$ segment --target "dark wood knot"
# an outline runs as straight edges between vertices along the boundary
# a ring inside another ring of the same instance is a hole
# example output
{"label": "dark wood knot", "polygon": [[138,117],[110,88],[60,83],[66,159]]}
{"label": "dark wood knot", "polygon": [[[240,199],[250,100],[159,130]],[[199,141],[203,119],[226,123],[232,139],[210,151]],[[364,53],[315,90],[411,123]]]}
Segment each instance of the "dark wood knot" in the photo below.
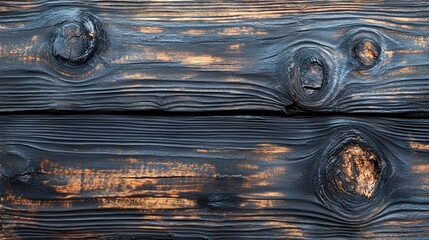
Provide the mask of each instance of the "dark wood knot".
{"label": "dark wood knot", "polygon": [[18,152],[12,151],[3,153],[0,157],[0,183],[2,182],[7,185],[11,183],[18,182],[26,183],[30,181],[32,177],[32,174],[36,171],[30,158],[24,154]]}
{"label": "dark wood knot", "polygon": [[294,55],[289,63],[287,63],[287,73],[282,77],[287,79],[288,88],[292,97],[296,102],[299,105],[306,108],[317,107],[323,104],[329,97],[335,88],[335,76],[333,73],[334,64],[328,52],[320,47],[314,46],[316,47],[303,47],[296,50]]}
{"label": "dark wood knot", "polygon": [[308,58],[303,61],[301,70],[300,75],[301,86],[306,94],[311,95],[318,91],[317,90],[321,89],[324,82],[326,82],[327,73],[326,65],[322,61],[322,59],[318,58]]}
{"label": "dark wood knot", "polygon": [[102,36],[101,31],[94,17],[88,14],[84,14],[75,17],[73,20],[64,22],[61,26],[58,26],[54,33],[54,39],[52,47],[52,51],[55,58],[62,62],[73,65],[80,65],[85,63],[92,57],[93,57],[102,40]]}
{"label": "dark wood knot", "polygon": [[201,197],[197,199],[197,201],[200,206],[215,210],[227,210],[232,208],[236,208],[239,204],[238,205],[239,200],[237,196],[229,194],[221,193],[211,193],[213,194],[208,194]]}

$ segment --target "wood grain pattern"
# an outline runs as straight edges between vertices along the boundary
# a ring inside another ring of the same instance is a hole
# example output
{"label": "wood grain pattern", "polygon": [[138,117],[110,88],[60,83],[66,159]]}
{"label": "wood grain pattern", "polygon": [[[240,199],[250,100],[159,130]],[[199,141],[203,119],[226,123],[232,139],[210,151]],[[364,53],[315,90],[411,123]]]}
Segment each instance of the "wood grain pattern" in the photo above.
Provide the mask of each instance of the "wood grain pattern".
{"label": "wood grain pattern", "polygon": [[[6,0],[0,2],[0,112],[53,110],[72,111],[123,111],[146,110],[200,112],[207,111],[260,110],[292,113],[298,111],[360,113],[402,113],[409,112],[426,113],[429,102],[428,68],[429,30],[428,25],[429,3],[425,1],[276,1],[269,0],[253,1],[136,1],[64,0],[16,1]],[[62,35],[57,31],[73,31]],[[97,24],[88,23],[87,16]]]}
{"label": "wood grain pattern", "polygon": [[[426,119],[395,119],[375,117],[294,117],[290,118],[246,116],[180,116],[63,115],[0,115],[0,189],[1,238],[61,239],[80,238],[125,239],[211,239],[360,238],[396,238],[427,239],[429,231],[429,133]],[[359,158],[378,159],[380,167],[377,171],[375,190],[368,195],[358,189],[361,183],[344,174],[349,163],[334,165],[340,155],[344,161]],[[341,147],[350,145],[347,138],[353,138],[352,147]],[[335,186],[330,179],[337,181]]]}

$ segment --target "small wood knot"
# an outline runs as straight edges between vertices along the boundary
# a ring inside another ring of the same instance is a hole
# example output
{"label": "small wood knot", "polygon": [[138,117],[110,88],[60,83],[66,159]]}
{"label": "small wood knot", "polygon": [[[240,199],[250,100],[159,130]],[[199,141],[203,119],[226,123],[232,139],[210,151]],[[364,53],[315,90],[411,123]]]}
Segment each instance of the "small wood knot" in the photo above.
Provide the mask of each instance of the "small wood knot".
{"label": "small wood knot", "polygon": [[365,68],[370,68],[374,67],[377,63],[380,57],[381,49],[380,45],[375,41],[369,38],[362,37],[355,40],[353,45],[352,48],[352,54],[353,56],[360,65]]}
{"label": "small wood knot", "polygon": [[206,207],[210,209],[217,210],[225,210],[237,207],[239,199],[235,196],[229,194],[213,193],[214,194],[210,194],[200,197],[197,201],[200,206]]}
{"label": "small wood knot", "polygon": [[98,46],[100,36],[97,25],[91,17],[85,16],[79,18],[72,22],[68,22],[58,27],[55,33],[52,49],[54,56],[58,59],[67,63],[77,65],[85,63],[93,56]]}

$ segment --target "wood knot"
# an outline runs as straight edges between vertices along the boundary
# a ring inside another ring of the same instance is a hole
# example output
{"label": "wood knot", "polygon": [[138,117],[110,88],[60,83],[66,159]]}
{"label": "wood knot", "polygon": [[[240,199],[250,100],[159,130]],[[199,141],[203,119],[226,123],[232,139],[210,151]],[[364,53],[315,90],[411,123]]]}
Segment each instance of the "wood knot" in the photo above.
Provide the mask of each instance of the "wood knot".
{"label": "wood knot", "polygon": [[213,210],[227,210],[232,208],[236,208],[238,205],[239,200],[236,196],[229,194],[215,193],[214,193],[199,197],[197,201],[200,206],[206,207]]}
{"label": "wood knot", "polygon": [[367,29],[357,29],[352,32],[349,40],[345,41],[349,49],[349,53],[352,59],[352,63],[354,63],[358,70],[364,70],[371,69],[379,65],[381,61],[383,54],[383,47],[384,39],[381,35],[374,31]]}
{"label": "wood knot", "polygon": [[55,30],[54,39],[52,47],[52,51],[55,58],[62,62],[73,65],[80,65],[86,63],[95,53],[101,42],[101,36],[100,29],[94,18],[89,15],[84,15],[80,16],[76,16],[76,19],[64,23]]}
{"label": "wood knot", "polygon": [[7,152],[3,153],[0,157],[0,178],[1,182],[5,181],[10,183],[19,181],[25,183],[29,181],[32,177],[32,175],[36,170],[28,156],[21,153],[12,151],[13,152]]}
{"label": "wood knot", "polygon": [[317,177],[315,186],[318,190],[320,199],[331,208],[335,209],[342,214],[350,214],[351,219],[357,217],[361,214],[373,214],[371,211],[382,198],[383,185],[383,172],[386,172],[388,168],[371,143],[359,134],[354,131],[349,131],[333,137],[334,141],[327,149],[317,167]]}
{"label": "wood knot", "polygon": [[361,66],[365,68],[371,68],[375,66],[379,60],[381,49],[380,45],[378,44],[373,40],[368,38],[363,37],[355,40],[352,49],[352,53],[354,57]]}
{"label": "wood knot", "polygon": [[302,87],[304,91],[306,94],[311,95],[315,93],[318,89],[321,89],[323,83],[326,82],[326,66],[322,63],[320,59],[314,58],[310,58],[303,62],[303,68],[301,71],[301,81]]}
{"label": "wood knot", "polygon": [[377,157],[374,152],[369,151],[359,144],[350,144],[352,145],[345,146],[334,161],[338,161],[337,172],[335,179],[336,184],[339,189],[351,195],[360,195],[369,198],[373,196],[376,185],[379,179],[380,169],[380,161]]}
{"label": "wood knot", "polygon": [[289,62],[281,63],[279,66],[286,67],[287,71],[280,70],[281,77],[287,79],[287,88],[290,92],[292,98],[296,101],[297,105],[304,107],[307,109],[320,106],[325,102],[334,91],[336,83],[334,72],[334,64],[328,52],[321,48],[316,46],[314,47],[303,47],[296,50],[295,54]]}

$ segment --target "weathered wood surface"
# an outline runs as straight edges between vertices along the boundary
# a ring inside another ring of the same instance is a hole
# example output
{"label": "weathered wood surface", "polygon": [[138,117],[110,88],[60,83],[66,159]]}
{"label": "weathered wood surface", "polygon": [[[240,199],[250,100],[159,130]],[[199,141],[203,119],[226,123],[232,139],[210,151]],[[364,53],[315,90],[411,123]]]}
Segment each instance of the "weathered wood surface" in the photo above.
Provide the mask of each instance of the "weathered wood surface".
{"label": "weathered wood surface", "polygon": [[[0,239],[62,239],[79,238],[126,239],[191,239],[396,238],[429,239],[429,119],[384,118],[372,116],[315,116],[283,118],[283,114],[312,113],[360,113],[391,114],[416,113],[425,116],[429,109],[429,1],[244,1],[165,1],[45,0],[11,1],[0,1],[0,114],[0,188]],[[87,111],[109,113],[127,111],[135,115],[29,115],[48,111],[82,113]],[[150,116],[154,112],[185,112],[189,114]],[[226,116],[243,113],[268,116]]]}
{"label": "weathered wood surface", "polygon": [[184,111],[262,110],[291,113],[298,111],[396,113],[412,112],[427,113],[429,101],[429,50],[429,1],[414,1],[220,1],[143,1],[53,0],[49,1],[0,1],[0,111],[64,110],[69,111],[128,111],[139,110]]}
{"label": "weathered wood surface", "polygon": [[48,239],[52,238],[159,239],[232,239],[349,238],[398,238],[429,239],[429,119],[394,119],[374,117],[313,117],[195,116],[174,117],[102,115],[13,115],[0,117],[1,155],[0,159],[1,239],[17,238]]}

